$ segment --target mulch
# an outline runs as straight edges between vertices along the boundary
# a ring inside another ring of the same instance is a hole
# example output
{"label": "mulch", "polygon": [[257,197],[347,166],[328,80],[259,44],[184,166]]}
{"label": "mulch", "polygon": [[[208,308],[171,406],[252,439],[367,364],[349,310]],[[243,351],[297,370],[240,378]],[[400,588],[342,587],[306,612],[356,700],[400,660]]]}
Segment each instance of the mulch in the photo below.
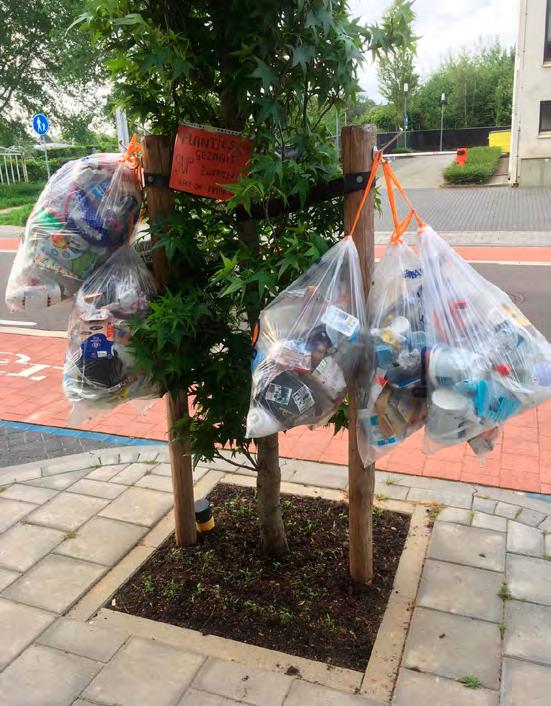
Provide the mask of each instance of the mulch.
{"label": "mulch", "polygon": [[171,536],[117,593],[111,605],[112,609],[280,651],[342,667],[363,671],[367,664],[388,600],[409,527],[409,516],[374,509],[374,559],[375,577],[371,586],[358,590],[348,577],[348,505],[317,498],[282,495],[282,506],[290,550],[288,555],[278,560],[265,557],[260,546],[254,490],[219,483],[210,497],[216,524],[215,529],[201,536],[196,546],[178,549]]}

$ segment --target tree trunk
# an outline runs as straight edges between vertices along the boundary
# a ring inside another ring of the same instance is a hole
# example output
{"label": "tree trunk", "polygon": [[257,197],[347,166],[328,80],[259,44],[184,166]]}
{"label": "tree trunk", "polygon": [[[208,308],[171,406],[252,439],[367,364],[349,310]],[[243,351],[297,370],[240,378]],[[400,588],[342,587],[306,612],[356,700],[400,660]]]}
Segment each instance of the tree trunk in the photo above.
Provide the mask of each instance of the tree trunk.
{"label": "tree trunk", "polygon": [[279,557],[287,553],[289,549],[281,512],[280,493],[281,476],[279,464],[279,455],[278,434],[274,434],[257,440],[257,500],[261,539],[264,552],[270,556]]}
{"label": "tree trunk", "polygon": [[[278,433],[255,440],[257,448],[257,506],[262,544],[264,552],[271,556],[282,556],[288,552],[288,545],[281,513],[280,494],[281,475],[279,464],[279,454]],[[252,220],[244,220],[237,224],[238,235],[241,241],[254,251],[259,248],[257,223]],[[250,328],[253,329],[258,319],[260,311],[252,307],[247,308],[247,317]]]}

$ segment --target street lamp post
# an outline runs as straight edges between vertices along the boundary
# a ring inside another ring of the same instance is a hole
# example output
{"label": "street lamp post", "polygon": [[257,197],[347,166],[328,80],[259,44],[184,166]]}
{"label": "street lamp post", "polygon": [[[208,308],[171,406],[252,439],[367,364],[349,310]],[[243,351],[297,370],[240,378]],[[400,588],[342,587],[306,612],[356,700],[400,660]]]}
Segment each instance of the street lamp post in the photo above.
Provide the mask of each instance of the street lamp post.
{"label": "street lamp post", "polygon": [[445,98],[445,94],[446,93],[442,92],[441,97],[441,115],[440,136],[440,152],[442,152],[443,148],[443,130],[444,112]]}
{"label": "street lamp post", "polygon": [[409,86],[406,81],[403,86],[404,96],[404,148],[407,148],[407,133],[408,126],[407,103],[407,97]]}

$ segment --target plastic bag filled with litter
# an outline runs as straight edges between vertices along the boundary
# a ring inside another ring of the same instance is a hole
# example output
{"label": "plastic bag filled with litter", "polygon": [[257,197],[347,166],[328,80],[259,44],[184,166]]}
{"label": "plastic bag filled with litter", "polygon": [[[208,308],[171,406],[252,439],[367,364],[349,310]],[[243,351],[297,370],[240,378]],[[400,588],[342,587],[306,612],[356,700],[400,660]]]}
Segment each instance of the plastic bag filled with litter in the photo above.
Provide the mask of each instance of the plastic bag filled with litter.
{"label": "plastic bag filled with litter", "polygon": [[425,445],[427,451],[468,441],[476,454],[483,455],[491,450],[498,435],[498,428],[511,417],[551,397],[551,345],[513,303],[507,294],[485,279],[428,226],[420,231],[418,240],[423,279],[427,340],[426,366],[428,390],[428,416]]}
{"label": "plastic bag filled with litter", "polygon": [[367,304],[367,344],[362,366],[359,373],[358,398],[359,402],[357,428],[359,452],[364,463],[373,462],[395,447],[408,436],[422,427],[426,418],[426,387],[423,364],[426,342],[423,302],[423,278],[419,259],[412,249],[402,242],[390,243],[375,270]]}
{"label": "plastic bag filled with litter", "polygon": [[67,163],[52,176],[42,192],[27,222],[24,237],[13,264],[6,290],[6,304],[11,311],[35,310],[53,305],[74,295],[84,280],[94,272],[115,250],[128,241],[138,221],[141,204],[141,189],[134,166],[127,160],[121,161],[121,154],[94,154]]}
{"label": "plastic bag filled with litter", "polygon": [[155,280],[137,253],[129,246],[120,249],[83,284],[75,298],[68,325],[68,347],[64,366],[63,389],[66,396],[80,411],[91,409],[99,411],[110,408],[134,398],[148,398],[158,396],[158,389],[149,378],[134,370],[134,356],[130,346],[130,322],[133,317],[145,318],[149,310],[150,300],[157,290]]}
{"label": "plastic bag filled with litter", "polygon": [[254,338],[251,403],[247,419],[247,437],[260,437],[301,425],[325,424],[338,408],[347,393],[347,384],[359,361],[365,329],[365,310],[361,272],[355,244],[348,236],[326,252],[319,261],[281,293],[261,312]]}

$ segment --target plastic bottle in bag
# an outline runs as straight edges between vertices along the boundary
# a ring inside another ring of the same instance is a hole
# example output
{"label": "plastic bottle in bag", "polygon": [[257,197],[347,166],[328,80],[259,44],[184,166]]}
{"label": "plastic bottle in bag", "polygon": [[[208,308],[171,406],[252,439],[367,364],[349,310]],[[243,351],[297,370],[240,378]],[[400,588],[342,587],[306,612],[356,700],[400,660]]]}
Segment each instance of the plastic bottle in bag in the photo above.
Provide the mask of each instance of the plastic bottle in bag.
{"label": "plastic bottle in bag", "polygon": [[95,154],[66,163],[51,178],[42,192],[27,222],[24,237],[15,257],[6,290],[6,304],[11,311],[33,310],[53,305],[74,295],[83,281],[119,247],[128,241],[138,221],[141,204],[141,186],[137,180],[135,167],[128,161],[121,161],[121,154]]}
{"label": "plastic bottle in bag", "polygon": [[338,408],[347,393],[347,384],[360,359],[365,329],[365,311],[361,273],[356,248],[351,238],[345,238],[327,252],[319,261],[281,293],[261,313],[254,336],[251,401],[247,421],[247,436],[257,438],[300,425],[316,425],[326,423]]}
{"label": "plastic bottle in bag", "polygon": [[424,294],[427,334],[427,348],[426,365],[429,400],[425,447],[429,451],[467,441],[476,453],[482,455],[493,449],[498,428],[511,417],[551,397],[551,345],[513,303],[507,294],[485,279],[428,226],[421,230],[418,242],[424,278]]}
{"label": "plastic bottle in bag", "polygon": [[83,284],[75,298],[68,325],[68,348],[65,361],[63,380],[63,389],[66,397],[81,409],[101,411],[134,398],[158,397],[158,388],[150,379],[134,369],[134,357],[130,345],[130,320],[135,316],[143,318],[148,314],[150,300],[156,292],[155,280],[137,253],[130,247],[122,247]]}
{"label": "plastic bottle in bag", "polygon": [[423,300],[423,278],[419,258],[408,245],[400,241],[390,243],[376,268],[367,303],[367,344],[358,382],[359,404],[357,419],[358,448],[364,463],[374,462],[424,425],[426,415],[426,388],[423,365],[426,341]]}

